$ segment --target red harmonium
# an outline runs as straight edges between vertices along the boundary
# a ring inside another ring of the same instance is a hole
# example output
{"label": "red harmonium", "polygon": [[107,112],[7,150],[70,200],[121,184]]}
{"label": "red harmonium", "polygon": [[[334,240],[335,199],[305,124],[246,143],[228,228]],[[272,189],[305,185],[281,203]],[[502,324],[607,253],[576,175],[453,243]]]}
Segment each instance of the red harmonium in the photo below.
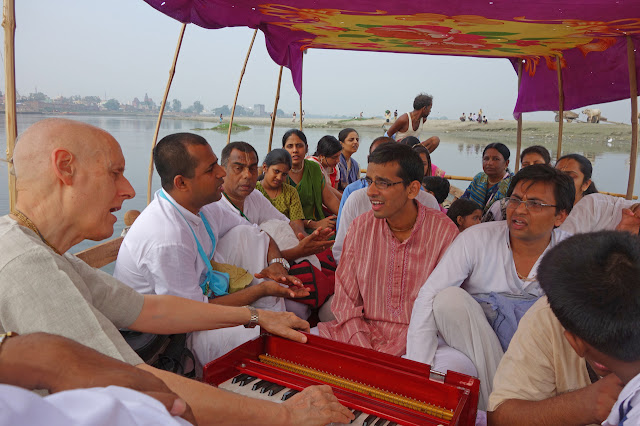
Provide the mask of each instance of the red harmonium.
{"label": "red harmonium", "polygon": [[277,398],[287,399],[287,392],[292,394],[311,385],[328,384],[341,403],[366,419],[364,425],[475,425],[480,381],[476,378],[450,371],[445,375],[431,371],[428,365],[307,334],[308,342],[303,344],[267,334],[263,334],[206,365],[204,369],[204,382],[221,387],[227,383],[238,382],[243,386],[248,382],[247,390],[252,387],[264,392],[267,388]]}

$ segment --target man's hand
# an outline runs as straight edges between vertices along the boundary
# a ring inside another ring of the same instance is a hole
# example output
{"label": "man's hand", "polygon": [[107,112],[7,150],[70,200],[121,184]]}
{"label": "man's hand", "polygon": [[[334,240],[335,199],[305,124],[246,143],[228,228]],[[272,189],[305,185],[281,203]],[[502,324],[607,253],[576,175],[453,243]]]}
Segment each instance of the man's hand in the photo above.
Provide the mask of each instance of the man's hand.
{"label": "man's hand", "polygon": [[267,278],[282,284],[289,286],[293,286],[302,288],[303,284],[301,280],[294,276],[288,275],[287,271],[282,264],[276,262],[270,265],[258,273],[254,274],[255,277],[261,279],[265,279]]}
{"label": "man's hand", "polygon": [[614,374],[612,373],[583,389],[584,393],[583,401],[585,409],[590,411],[592,419],[591,423],[601,423],[608,417],[611,410],[624,386],[621,380]]}
{"label": "man's hand", "polygon": [[301,255],[300,257],[312,255],[323,252],[334,245],[334,241],[328,239],[335,234],[335,231],[331,228],[317,228],[314,232],[307,236],[301,232],[297,236],[300,241],[298,245]]}
{"label": "man's hand", "polygon": [[[29,335],[20,336],[6,340],[2,348],[0,364],[12,370],[13,374],[21,376],[17,382],[0,373],[0,382],[12,384],[29,389],[48,389],[51,393],[80,388],[103,387],[112,385],[130,388],[147,394],[162,402],[171,414],[180,416],[195,424],[195,419],[191,410],[184,400],[170,390],[165,383],[151,374],[128,364],[102,354],[67,338],[43,333],[37,333]],[[37,375],[30,380],[31,373]]]}
{"label": "man's hand", "polygon": [[292,287],[286,287],[274,281],[264,281],[257,285],[259,285],[263,288],[264,296],[268,296],[283,297],[292,299],[304,297],[308,296],[310,294],[308,289],[304,287],[290,286]]}
{"label": "man's hand", "polygon": [[308,387],[301,392],[295,395],[282,404],[288,410],[289,418],[286,424],[299,425],[325,425],[331,423],[348,423],[355,418],[350,410],[339,403],[332,391],[330,386],[323,385]]}
{"label": "man's hand", "polygon": [[301,319],[291,312],[276,312],[265,310],[258,310],[259,324],[263,329],[273,334],[295,341],[302,343],[306,343],[307,339],[305,335],[295,330],[307,332],[310,330],[309,323]]}
{"label": "man's hand", "polygon": [[640,229],[640,209],[636,208],[640,205],[635,203],[631,208],[622,210],[622,215],[621,219],[619,223],[616,227],[616,230],[629,232],[634,234],[638,234]]}

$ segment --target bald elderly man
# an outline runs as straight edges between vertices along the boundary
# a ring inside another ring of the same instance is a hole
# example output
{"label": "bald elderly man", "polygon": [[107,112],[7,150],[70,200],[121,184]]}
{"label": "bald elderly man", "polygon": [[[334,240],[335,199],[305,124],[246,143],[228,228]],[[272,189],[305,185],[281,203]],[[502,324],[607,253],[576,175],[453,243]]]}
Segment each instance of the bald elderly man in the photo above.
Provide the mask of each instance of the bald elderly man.
{"label": "bald elderly man", "polygon": [[290,314],[202,303],[173,296],[142,295],[105,273],[90,267],[66,251],[84,239],[101,240],[112,235],[116,217],[112,214],[121,208],[123,202],[136,194],[124,175],[125,161],[119,145],[111,135],[93,126],[69,120],[49,119],[34,124],[20,137],[14,153],[13,162],[17,191],[16,209],[12,214],[0,218],[0,333],[14,331],[19,333],[46,332],[67,337],[107,355],[150,372],[162,380],[191,406],[198,423],[237,424],[267,423],[272,424],[325,424],[333,421],[348,422],[354,416],[339,403],[328,387],[311,387],[282,404],[249,399],[145,365],[119,334],[118,328],[161,334],[181,333],[240,325],[252,325],[257,313],[257,323],[267,331],[302,342],[307,339],[298,330],[308,330],[308,323]]}

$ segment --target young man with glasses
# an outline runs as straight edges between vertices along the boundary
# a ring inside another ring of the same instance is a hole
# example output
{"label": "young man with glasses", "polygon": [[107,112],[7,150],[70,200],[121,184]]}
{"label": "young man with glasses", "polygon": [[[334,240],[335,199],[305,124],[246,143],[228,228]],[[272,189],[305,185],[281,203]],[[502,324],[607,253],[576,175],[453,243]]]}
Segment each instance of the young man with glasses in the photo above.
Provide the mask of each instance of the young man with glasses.
{"label": "young man with glasses", "polygon": [[[321,336],[398,356],[405,355],[406,339],[412,307],[419,290],[458,233],[457,227],[442,213],[415,201],[420,192],[423,166],[418,154],[408,146],[394,143],[381,145],[369,156],[366,180],[369,186],[364,190],[369,200],[369,210],[355,219],[349,228],[345,241],[342,259],[336,272],[336,285],[331,307],[336,320],[319,324],[318,329]],[[445,347],[440,350],[441,357],[451,362],[447,365],[440,363],[437,368],[460,371],[470,374],[476,373],[470,361],[457,351]]]}
{"label": "young man with glasses", "polygon": [[514,176],[508,191],[507,220],[480,224],[465,231],[452,243],[446,254],[423,286],[414,306],[407,341],[407,358],[426,363],[432,363],[439,334],[450,346],[464,353],[473,361],[478,371],[481,382],[480,408],[485,409],[496,369],[523,314],[543,294],[536,277],[538,264],[544,253],[571,234],[556,229],[565,220],[573,205],[575,191],[572,179],[547,165],[535,165],[523,169]]}

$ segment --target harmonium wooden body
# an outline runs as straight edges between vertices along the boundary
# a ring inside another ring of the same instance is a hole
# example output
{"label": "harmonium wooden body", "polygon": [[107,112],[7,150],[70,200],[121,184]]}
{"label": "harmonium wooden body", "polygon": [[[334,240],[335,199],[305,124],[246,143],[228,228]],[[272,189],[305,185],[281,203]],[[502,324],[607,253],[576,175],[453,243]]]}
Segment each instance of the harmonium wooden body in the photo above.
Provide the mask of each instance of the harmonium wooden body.
{"label": "harmonium wooden body", "polygon": [[324,384],[330,385],[339,401],[353,411],[357,418],[351,423],[372,426],[415,425],[475,425],[480,381],[476,378],[450,371],[445,374],[432,372],[428,365],[307,334],[307,343],[303,344],[267,334],[263,334],[206,365],[204,369],[204,382],[247,395],[277,402],[282,401],[308,386]]}

